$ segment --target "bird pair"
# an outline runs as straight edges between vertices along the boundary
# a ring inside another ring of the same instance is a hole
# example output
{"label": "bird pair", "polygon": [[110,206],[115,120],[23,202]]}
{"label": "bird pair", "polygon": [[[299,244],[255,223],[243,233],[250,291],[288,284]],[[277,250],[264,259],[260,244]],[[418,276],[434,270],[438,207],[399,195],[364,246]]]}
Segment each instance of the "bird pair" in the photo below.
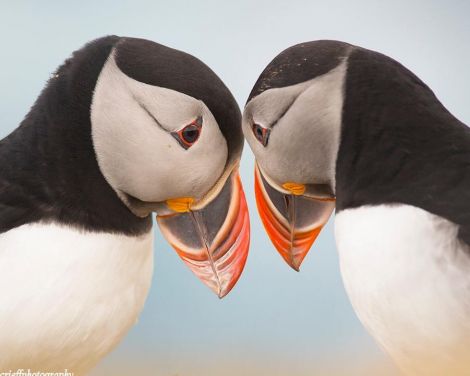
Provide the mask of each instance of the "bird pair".
{"label": "bird pair", "polygon": [[227,87],[206,65],[191,55],[145,40],[112,36],[90,42],[59,67],[20,126],[0,143],[0,370],[26,369],[84,374],[119,342],[138,317],[148,293],[153,268],[151,212],[155,212],[163,234],[194,273],[221,298],[229,292],[239,278],[248,255],[250,218],[237,169],[245,136],[256,158],[255,192],[260,215],[273,244],[288,264],[297,270],[331,212],[336,208],[335,230],[344,283],[355,310],[366,328],[408,375],[468,375],[470,339],[470,133],[467,127],[452,116],[424,83],[397,62],[381,54],[341,42],[319,41],[296,45],[279,54],[261,74],[248,99],[243,115]]}

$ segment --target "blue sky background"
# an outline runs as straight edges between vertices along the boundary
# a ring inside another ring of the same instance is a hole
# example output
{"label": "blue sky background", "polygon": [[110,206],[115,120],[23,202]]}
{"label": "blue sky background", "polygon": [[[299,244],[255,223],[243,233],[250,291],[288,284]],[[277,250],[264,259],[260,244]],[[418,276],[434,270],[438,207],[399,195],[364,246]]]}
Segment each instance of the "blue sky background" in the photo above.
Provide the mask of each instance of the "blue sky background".
{"label": "blue sky background", "polygon": [[[225,81],[242,107],[259,73],[273,57],[292,44],[317,39],[338,39],[380,51],[399,60],[424,80],[451,111],[464,122],[470,123],[470,21],[470,3],[465,1],[277,1],[87,1],[0,1],[0,32],[2,36],[0,67],[0,136],[4,136],[17,126],[32,104],[51,73],[73,51],[91,39],[108,34],[146,38],[193,54],[208,64]],[[152,288],[139,322],[116,350],[97,367],[92,376],[142,374],[162,376],[253,375],[361,375],[379,366],[381,374],[396,374],[393,366],[369,337],[356,318],[345,294],[340,277],[331,220],[304,263],[300,274],[287,267],[271,245],[257,216],[253,188],[253,156],[246,146],[242,163],[241,174],[248,200],[252,221],[251,250],[246,268],[239,283],[228,297],[220,301],[193,276],[158,233],[155,244],[155,270]]]}

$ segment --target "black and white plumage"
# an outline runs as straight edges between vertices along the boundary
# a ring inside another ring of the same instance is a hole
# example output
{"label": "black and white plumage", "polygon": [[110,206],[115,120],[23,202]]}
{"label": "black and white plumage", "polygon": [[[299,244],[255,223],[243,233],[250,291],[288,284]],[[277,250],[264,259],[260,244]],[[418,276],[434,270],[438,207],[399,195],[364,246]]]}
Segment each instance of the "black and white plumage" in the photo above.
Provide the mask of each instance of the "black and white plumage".
{"label": "black and white plumage", "polygon": [[[240,275],[247,255],[249,228],[246,206],[237,171],[243,140],[240,124],[241,114],[233,96],[213,71],[193,56],[146,40],[110,36],[95,40],[76,52],[56,71],[19,127],[0,143],[0,371],[27,369],[34,371],[60,372],[66,369],[76,375],[84,374],[118,343],[137,319],[147,295],[153,270],[153,238],[151,212],[156,211],[164,234],[193,271],[221,297],[228,293]],[[222,271],[220,257],[225,257]]]}
{"label": "black and white plumage", "polygon": [[[250,94],[243,117],[243,130],[257,160],[258,203],[266,228],[276,247],[291,265],[297,268],[333,208],[328,198],[336,200],[335,233],[345,287],[356,312],[364,325],[385,350],[393,357],[404,372],[411,375],[466,375],[470,373],[470,196],[470,129],[451,114],[421,80],[396,61],[379,53],[337,41],[316,41],[296,45],[282,52],[264,70]],[[309,243],[301,245],[302,235],[313,229],[317,229]],[[261,134],[269,134],[268,143],[262,142]]]}

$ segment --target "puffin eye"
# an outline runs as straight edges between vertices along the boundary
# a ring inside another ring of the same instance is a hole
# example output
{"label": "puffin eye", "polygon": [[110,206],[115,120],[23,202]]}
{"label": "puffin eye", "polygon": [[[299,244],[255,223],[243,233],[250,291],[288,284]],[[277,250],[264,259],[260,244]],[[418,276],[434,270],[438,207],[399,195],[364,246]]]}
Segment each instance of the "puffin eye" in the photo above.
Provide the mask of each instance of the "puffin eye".
{"label": "puffin eye", "polygon": [[253,133],[255,137],[263,146],[267,146],[268,141],[270,133],[270,129],[262,127],[261,125],[254,123],[252,127]]}
{"label": "puffin eye", "polygon": [[189,144],[192,144],[196,141],[199,136],[200,129],[194,125],[193,126],[192,124],[187,126],[182,130],[181,134],[183,141]]}
{"label": "puffin eye", "polygon": [[178,141],[183,148],[187,150],[190,147],[197,141],[201,133],[202,129],[202,117],[198,117],[198,118],[180,130],[176,132],[171,132],[172,136]]}

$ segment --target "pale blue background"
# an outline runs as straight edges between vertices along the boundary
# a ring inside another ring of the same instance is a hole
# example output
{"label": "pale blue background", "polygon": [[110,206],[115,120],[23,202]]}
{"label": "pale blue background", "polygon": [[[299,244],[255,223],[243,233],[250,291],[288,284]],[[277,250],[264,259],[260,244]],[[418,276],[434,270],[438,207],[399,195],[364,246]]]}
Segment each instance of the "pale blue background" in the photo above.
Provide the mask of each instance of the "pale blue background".
{"label": "pale blue background", "polygon": [[[194,54],[214,69],[226,83],[242,106],[259,73],[278,52],[295,43],[323,38],[338,39],[381,51],[401,61],[429,84],[448,108],[463,121],[470,122],[470,47],[470,3],[463,1],[231,1],[51,1],[0,1],[1,54],[0,65],[0,135],[4,136],[18,124],[34,101],[51,72],[73,51],[91,39],[107,34],[114,34],[147,38]],[[241,172],[247,195],[252,219],[252,236],[251,251],[245,271],[238,285],[228,297],[220,301],[194,277],[158,234],[155,245],[156,257],[154,280],[146,306],[138,324],[115,351],[106,358],[94,372],[94,376],[138,374],[164,375],[297,375],[328,374],[334,370],[343,375],[356,374],[358,365],[379,362],[393,375],[393,367],[363,329],[353,313],[342,286],[331,223],[322,234],[298,274],[288,268],[271,246],[258,219],[253,198],[253,155],[246,147]]]}

